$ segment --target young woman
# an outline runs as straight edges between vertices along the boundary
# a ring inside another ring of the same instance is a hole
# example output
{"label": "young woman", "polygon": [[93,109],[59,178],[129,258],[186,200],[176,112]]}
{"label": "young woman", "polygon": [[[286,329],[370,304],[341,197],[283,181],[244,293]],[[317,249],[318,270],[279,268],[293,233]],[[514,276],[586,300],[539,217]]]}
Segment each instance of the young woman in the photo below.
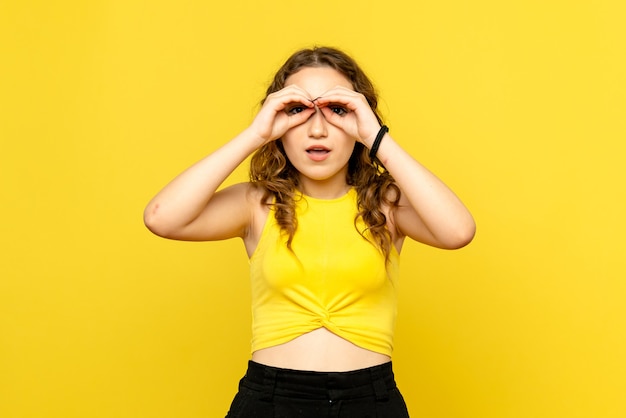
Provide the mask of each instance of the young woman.
{"label": "young woman", "polygon": [[[146,226],[157,235],[178,240],[216,240],[241,237],[250,260],[253,314],[252,358],[227,417],[408,417],[407,409],[394,381],[391,360],[397,296],[398,259],[405,237],[436,247],[452,249],[467,245],[474,237],[475,225],[471,214],[450,189],[395,142],[377,111],[377,97],[371,82],[351,57],[336,49],[323,47],[296,51],[277,72],[258,113],[249,127],[229,142],[179,175],[152,199],[144,214]],[[250,181],[217,190],[223,181],[251,154]]]}

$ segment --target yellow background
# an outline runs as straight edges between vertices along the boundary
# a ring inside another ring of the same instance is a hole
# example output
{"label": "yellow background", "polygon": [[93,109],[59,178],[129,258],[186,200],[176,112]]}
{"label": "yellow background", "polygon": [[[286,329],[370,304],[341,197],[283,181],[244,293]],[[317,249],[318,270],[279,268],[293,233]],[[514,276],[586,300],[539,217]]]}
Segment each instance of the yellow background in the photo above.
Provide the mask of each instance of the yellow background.
{"label": "yellow background", "polygon": [[[333,44],[352,54],[376,82],[392,135],[455,190],[473,211],[479,228],[471,246],[451,253],[410,243],[403,250],[402,292],[394,361],[399,383],[414,417],[443,418],[626,418],[626,201],[624,161],[626,154],[626,10],[621,0],[329,1],[300,2],[238,1],[139,1],[131,0],[51,1],[5,0],[0,3],[1,268],[0,291],[0,418],[107,418],[224,417],[249,356],[250,320],[246,257],[241,242],[179,243],[153,237],[142,225],[142,207],[170,178],[247,127],[272,73],[294,49],[315,44]],[[245,166],[229,182],[246,180]]]}

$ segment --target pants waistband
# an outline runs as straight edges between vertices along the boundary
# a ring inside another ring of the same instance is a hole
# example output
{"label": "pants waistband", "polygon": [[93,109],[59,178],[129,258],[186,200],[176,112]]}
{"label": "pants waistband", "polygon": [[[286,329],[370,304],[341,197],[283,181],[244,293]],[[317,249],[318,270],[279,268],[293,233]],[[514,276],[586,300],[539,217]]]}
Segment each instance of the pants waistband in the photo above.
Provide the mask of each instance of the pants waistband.
{"label": "pants waistband", "polygon": [[272,367],[249,361],[247,372],[240,384],[251,389],[263,391],[269,400],[274,396],[302,397],[309,399],[322,399],[337,400],[370,396],[374,396],[379,400],[387,399],[389,391],[396,387],[392,366],[391,362],[380,365],[358,370],[345,372],[324,372],[293,370]]}

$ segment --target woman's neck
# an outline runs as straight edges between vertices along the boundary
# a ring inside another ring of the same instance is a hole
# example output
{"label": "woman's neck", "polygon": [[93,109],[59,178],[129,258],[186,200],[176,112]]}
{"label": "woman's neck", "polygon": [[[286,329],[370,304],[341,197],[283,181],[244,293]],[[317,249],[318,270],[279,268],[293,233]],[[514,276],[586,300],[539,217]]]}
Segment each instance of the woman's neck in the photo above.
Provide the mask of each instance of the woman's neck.
{"label": "woman's neck", "polygon": [[319,199],[335,199],[344,196],[349,190],[352,187],[346,183],[345,180],[340,182],[335,180],[321,180],[301,179],[300,184],[300,190],[304,195]]}

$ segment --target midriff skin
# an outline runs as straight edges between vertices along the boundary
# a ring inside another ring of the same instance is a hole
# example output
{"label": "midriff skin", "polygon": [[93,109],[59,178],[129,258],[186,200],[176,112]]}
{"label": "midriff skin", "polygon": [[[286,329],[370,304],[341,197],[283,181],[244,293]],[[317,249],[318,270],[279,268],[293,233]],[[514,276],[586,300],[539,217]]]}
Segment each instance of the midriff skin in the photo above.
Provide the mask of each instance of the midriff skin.
{"label": "midriff skin", "polygon": [[270,366],[296,370],[305,370],[325,372],[337,371],[338,372],[356,370],[383,364],[391,361],[389,356],[359,347],[329,331],[325,328],[319,328],[283,344],[255,351],[252,355],[252,361]]}

